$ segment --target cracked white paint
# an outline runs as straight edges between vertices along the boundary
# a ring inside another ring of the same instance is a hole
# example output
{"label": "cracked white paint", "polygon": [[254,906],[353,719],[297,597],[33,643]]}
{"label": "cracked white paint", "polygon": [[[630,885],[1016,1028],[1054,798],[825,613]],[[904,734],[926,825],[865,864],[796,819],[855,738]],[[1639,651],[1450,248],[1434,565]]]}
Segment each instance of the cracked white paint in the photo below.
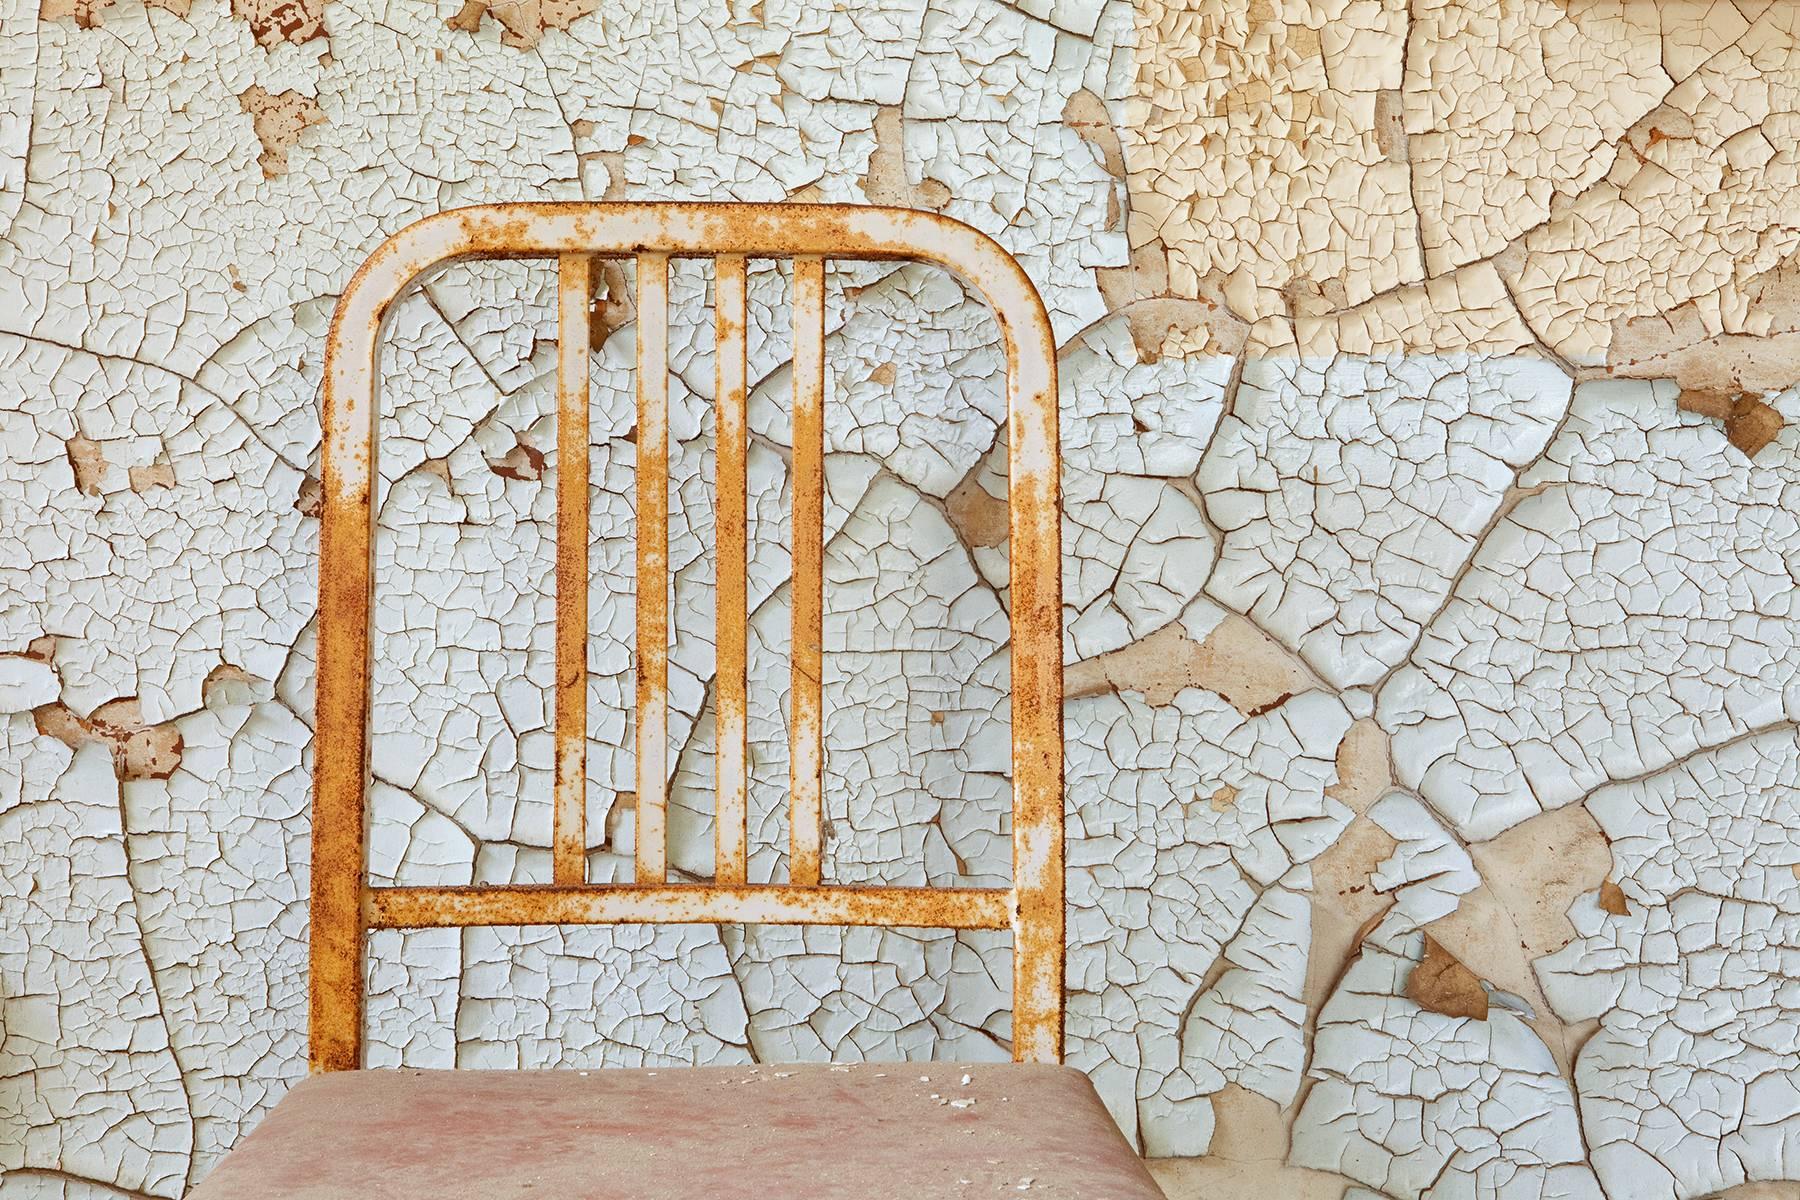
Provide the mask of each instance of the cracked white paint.
{"label": "cracked white paint", "polygon": [[[1065,657],[1073,662],[1119,648],[1175,620],[1204,587],[1216,552],[1192,489],[1177,485],[1191,480],[1219,419],[1232,361],[1219,355],[1141,363],[1125,319],[1113,315],[1086,332],[1060,356],[1063,453]],[[997,491],[1003,496],[1003,473],[996,471]]]}
{"label": "cracked white paint", "polygon": [[1791,727],[1734,742],[1643,779],[1602,788],[1587,803],[1612,843],[1616,882],[1624,894],[1626,913],[1605,912],[1591,895],[1570,909],[1578,940],[1537,964],[1546,994],[1565,1020],[1600,1019],[1600,1028],[1582,1049],[1574,1076],[1595,1169],[1611,1194],[1658,1200],[1704,1196],[1746,1181],[1791,1178],[1792,1143],[1800,1127],[1800,1057],[1791,1034],[1800,1019],[1793,978],[1800,969],[1800,852],[1792,833],[1800,818],[1800,738]]}
{"label": "cracked white paint", "polygon": [[31,144],[38,41],[36,14],[30,0],[5,0],[0,5],[0,238],[5,236],[24,199],[28,156]]}
{"label": "cracked white paint", "polygon": [[1313,1081],[1293,1127],[1292,1164],[1336,1171],[1399,1200],[1447,1200],[1480,1195],[1498,1200],[1601,1200],[1602,1194],[1586,1161],[1574,1097],[1546,1046],[1521,1015],[1495,1004],[1484,1020],[1429,1011],[1405,995],[1407,978],[1417,967],[1425,937],[1403,911],[1395,911],[1364,940],[1361,951],[1320,1013],[1309,1072]]}
{"label": "cracked white paint", "polygon": [[1418,928],[1455,911],[1461,897],[1482,884],[1470,856],[1415,797],[1403,791],[1391,791],[1371,808],[1367,816],[1398,842],[1393,854],[1376,866],[1369,879],[1376,892],[1395,894],[1397,913]]}
{"label": "cracked white paint", "polygon": [[1251,616],[1336,687],[1376,684],[1405,657],[1440,606],[1518,470],[1538,456],[1568,406],[1571,382],[1556,365],[1538,358],[1406,355],[1375,359],[1347,355],[1333,358],[1257,358],[1245,363],[1234,406],[1198,475],[1209,513],[1226,536],[1207,590],[1217,600]]}
{"label": "cracked white paint", "polygon": [[[1209,1094],[1225,1084],[1221,1065],[1184,1054],[1179,1031],[1221,953],[1240,968],[1255,955],[1273,955],[1286,964],[1263,984],[1289,996],[1298,936],[1291,907],[1271,893],[1289,873],[1329,848],[1349,821],[1352,811],[1325,793],[1336,780],[1335,754],[1351,722],[1341,703],[1324,693],[1304,693],[1257,717],[1246,718],[1214,693],[1191,687],[1158,709],[1131,693],[1074,702],[1067,719],[1069,822],[1068,1060],[1088,1071],[1124,1128],[1150,1154],[1204,1154],[1213,1129]],[[1259,1036],[1246,980],[1229,982],[1207,1005],[1213,1022],[1241,1039]],[[1206,1044],[1206,1030],[1195,1029],[1196,1045]],[[1252,926],[1250,914],[1268,898]]]}
{"label": "cracked white paint", "polygon": [[1800,396],[1785,394],[1775,402],[1789,422],[1775,453],[1751,463],[1729,450],[1716,423],[1676,411],[1671,388],[1650,383],[1600,382],[1578,388],[1569,421],[1540,462],[1520,476],[1527,494],[1487,538],[1448,604],[1380,695],[1380,720],[1392,732],[1398,776],[1469,837],[1487,838],[1542,810],[1572,803],[1606,781],[1637,776],[1771,722],[1800,716],[1800,639],[1793,619],[1800,541],[1800,475],[1795,456]]}
{"label": "cracked white paint", "polygon": [[[328,0],[321,33],[294,44],[212,0],[0,0],[0,1200],[170,1200],[202,1176],[302,1071],[321,338],[349,272],[386,235],[428,211],[494,199],[868,200],[933,208],[990,232],[1023,261],[1051,309],[1061,374],[1066,659],[1115,687],[1069,704],[1070,1055],[1149,1154],[1214,1154],[1250,1196],[1664,1200],[1794,1173],[1796,890],[1800,401],[1759,338],[1780,336],[1781,263],[1798,249],[1800,62],[1793,5],[1321,0],[779,0],[557,8],[529,36],[440,6]],[[837,264],[828,272],[827,873],[845,881],[996,885],[1008,866],[1004,361],[991,318],[950,274],[918,266]],[[548,880],[555,324],[547,263],[459,264],[399,303],[388,330],[379,495],[372,875],[409,884]],[[381,932],[370,939],[368,1061],[426,1066],[608,1065],[1007,1054],[1008,939],[932,930],[669,929]],[[682,878],[712,872],[713,477],[708,269],[678,263],[671,277],[671,863]],[[609,275],[594,357],[588,760],[591,875],[625,878],[632,850],[633,337],[629,267]],[[788,273],[751,264],[751,878],[785,872]],[[1613,881],[1573,909],[1575,941],[1538,964],[1554,1018],[1473,977],[1487,1019],[1431,1012],[1405,994],[1426,939],[1477,964],[1471,925],[1507,899],[1478,840],[1581,803],[1612,839]],[[1748,459],[1665,383],[1571,382],[1571,369],[1720,336],[1750,339],[1712,372],[1773,405],[1785,428]],[[243,111],[253,87],[315,115],[288,133]]]}
{"label": "cracked white paint", "polygon": [[0,1169],[59,1169],[124,1189],[172,1194],[182,1189],[195,1136],[182,1073],[170,1046],[169,1019],[161,1009],[128,869],[118,784],[105,751],[92,746],[73,756],[59,744],[36,734],[28,717],[6,717],[4,774],[0,774],[0,873],[9,883],[0,897],[0,919],[8,933],[0,953],[6,1000],[0,1047],[9,1065],[0,1085],[0,1115],[9,1127]]}

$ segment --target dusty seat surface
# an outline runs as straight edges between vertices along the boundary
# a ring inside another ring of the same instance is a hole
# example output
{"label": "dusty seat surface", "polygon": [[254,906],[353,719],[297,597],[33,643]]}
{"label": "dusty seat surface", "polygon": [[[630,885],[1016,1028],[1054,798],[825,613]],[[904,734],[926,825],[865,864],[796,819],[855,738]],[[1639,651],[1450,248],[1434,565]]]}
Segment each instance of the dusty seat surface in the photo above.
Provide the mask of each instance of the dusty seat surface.
{"label": "dusty seat surface", "polygon": [[533,1072],[372,1070],[319,1075],[300,1083],[194,1192],[189,1200],[319,1200],[355,1197],[379,1200],[614,1200],[884,1200],[1009,1196],[1021,1200],[1161,1200],[1161,1194],[1083,1076],[1071,1068],[1040,1064],[905,1063]]}

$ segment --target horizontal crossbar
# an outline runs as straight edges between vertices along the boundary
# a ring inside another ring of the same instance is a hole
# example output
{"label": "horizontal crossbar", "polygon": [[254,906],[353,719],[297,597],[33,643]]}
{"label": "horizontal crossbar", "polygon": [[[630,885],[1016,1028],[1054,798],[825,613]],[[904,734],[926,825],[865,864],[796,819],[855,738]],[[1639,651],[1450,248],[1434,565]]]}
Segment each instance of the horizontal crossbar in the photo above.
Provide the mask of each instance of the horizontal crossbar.
{"label": "horizontal crossbar", "polygon": [[893,926],[960,929],[1003,929],[1012,925],[1013,892],[1006,888],[939,888],[696,884],[664,885],[621,884],[600,886],[515,885],[460,887],[369,887],[364,890],[364,922],[367,928],[428,928],[501,925],[714,923]]}

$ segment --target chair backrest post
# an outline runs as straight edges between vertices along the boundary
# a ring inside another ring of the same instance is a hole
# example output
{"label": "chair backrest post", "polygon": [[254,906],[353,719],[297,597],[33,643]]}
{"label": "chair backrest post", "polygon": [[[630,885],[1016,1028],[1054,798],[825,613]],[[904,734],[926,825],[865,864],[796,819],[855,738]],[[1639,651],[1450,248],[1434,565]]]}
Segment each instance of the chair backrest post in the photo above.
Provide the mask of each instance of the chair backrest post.
{"label": "chair backrest post", "polygon": [[[1062,1048],[1064,923],[1059,459],[1054,342],[1044,305],[1021,267],[987,236],[939,215],[885,208],[824,205],[571,203],[492,205],[426,217],[390,238],[357,270],[340,301],[328,337],[323,404],[322,517],[311,926],[310,1065],[315,1072],[360,1066],[366,931],[480,925],[721,922],[1011,929],[1014,940],[1014,1059],[1059,1062]],[[994,310],[1007,350],[1014,871],[1010,888],[841,887],[821,882],[824,373],[824,262],[828,258],[924,260],[962,275]],[[559,260],[557,589],[552,884],[456,887],[372,887],[365,874],[373,523],[380,332],[397,298],[424,273],[455,261],[486,257],[545,257]],[[587,883],[585,831],[589,352],[595,259],[630,257],[638,267],[638,407],[637,818],[635,882],[597,886]],[[667,883],[668,267],[674,256],[716,259],[718,548],[717,863],[714,883]],[[794,479],[789,882],[751,885],[747,878],[745,265],[750,257],[794,260]]]}

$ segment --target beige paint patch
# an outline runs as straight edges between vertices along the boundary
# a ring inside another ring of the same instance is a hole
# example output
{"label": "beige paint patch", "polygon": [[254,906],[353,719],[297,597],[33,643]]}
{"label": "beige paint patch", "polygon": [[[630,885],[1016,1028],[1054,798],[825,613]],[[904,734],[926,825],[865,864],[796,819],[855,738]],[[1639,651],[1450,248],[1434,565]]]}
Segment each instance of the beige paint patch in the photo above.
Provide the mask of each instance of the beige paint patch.
{"label": "beige paint patch", "polygon": [[[1612,326],[1606,364],[1607,373],[1630,378],[1672,379],[1683,388],[1684,405],[1688,393],[1761,394],[1783,389],[1800,379],[1800,257],[1791,256],[1746,285],[1747,306],[1742,322],[1747,332],[1709,335],[1703,303],[1695,299],[1666,312],[1617,319]],[[1709,414],[1724,420],[1729,411]]]}
{"label": "beige paint patch", "polygon": [[326,122],[327,118],[316,100],[292,89],[279,93],[270,93],[260,85],[253,85],[238,96],[242,111],[251,117],[256,136],[263,149],[258,161],[266,179],[284,175],[288,169],[288,151],[297,143],[305,129]]}
{"label": "beige paint patch", "polygon": [[1500,355],[1516,353],[1534,346],[1535,337],[1518,312],[1494,263],[1481,262],[1438,276],[1424,283],[1394,289],[1357,306],[1318,315],[1267,319],[1252,328],[1248,341],[1251,353],[1296,353],[1311,357],[1328,357],[1339,353],[1375,356],[1394,354],[1467,353]]}
{"label": "beige paint patch", "polygon": [[1612,144],[1663,96],[1671,84],[1661,65],[1662,36],[1657,4],[1554,0],[1515,0],[1506,4],[1469,4],[1459,0],[1415,0],[1404,84],[1404,105],[1413,187],[1427,268],[1433,276],[1491,255],[1550,217],[1556,203],[1599,180],[1613,160]]}
{"label": "beige paint patch", "polygon": [[1620,322],[1677,310],[1691,303],[1703,336],[1762,332],[1749,317],[1759,283],[1769,271],[1800,248],[1800,211],[1793,205],[1800,174],[1800,8],[1777,3],[1734,45],[1719,51],[1629,131],[1609,171],[1523,239],[1526,253],[1510,283],[1531,325],[1543,339],[1573,361],[1596,366],[1609,361],[1612,332]]}

